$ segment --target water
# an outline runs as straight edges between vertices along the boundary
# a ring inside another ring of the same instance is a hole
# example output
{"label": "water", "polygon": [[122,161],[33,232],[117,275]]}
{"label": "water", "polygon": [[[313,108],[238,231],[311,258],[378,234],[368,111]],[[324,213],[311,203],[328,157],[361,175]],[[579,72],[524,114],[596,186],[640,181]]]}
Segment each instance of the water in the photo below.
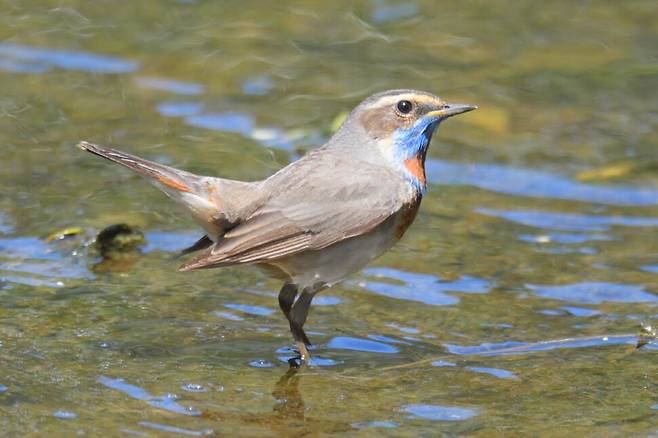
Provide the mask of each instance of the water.
{"label": "water", "polygon": [[[109,9],[92,2],[68,2],[64,6],[40,0],[6,3],[0,29],[0,289],[0,429],[8,436],[224,436],[359,435],[363,436],[524,435],[648,436],[658,434],[656,342],[636,348],[641,324],[655,326],[658,315],[658,131],[654,24],[658,17],[653,1],[527,4],[502,0],[474,3],[446,1],[277,2],[276,7],[246,2],[133,2]],[[251,267],[176,274],[176,253],[201,237],[195,224],[141,178],[73,148],[82,139],[112,144],[146,157],[198,173],[242,179],[263,178],[329,138],[331,126],[364,97],[378,90],[408,86],[435,92],[452,101],[477,104],[481,109],[445,122],[435,137],[426,163],[430,186],[415,224],[397,247],[349,280],[318,296],[306,327],[313,343],[311,367],[300,373],[289,373],[287,360],[294,355],[287,324],[277,309],[278,281]],[[100,229],[122,221],[142,229],[147,243],[139,255],[120,264],[103,264],[89,242]],[[77,226],[79,235],[48,242],[51,233]]]}

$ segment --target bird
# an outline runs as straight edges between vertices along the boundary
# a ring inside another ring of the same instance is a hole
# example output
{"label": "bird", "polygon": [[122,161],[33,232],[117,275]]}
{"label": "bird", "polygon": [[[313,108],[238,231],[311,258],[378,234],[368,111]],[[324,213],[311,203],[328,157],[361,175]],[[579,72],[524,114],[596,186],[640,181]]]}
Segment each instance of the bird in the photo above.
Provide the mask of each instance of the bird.
{"label": "bird", "polygon": [[279,306],[288,323],[299,354],[290,360],[291,367],[300,367],[308,364],[311,358],[308,348],[312,345],[303,328],[314,296],[360,270],[395,244],[414,221],[427,187],[425,159],[433,135],[440,123],[450,117],[476,109],[474,105],[448,103],[432,93],[408,89],[395,89],[374,94],[357,105],[327,142],[262,180],[247,182],[211,176],[201,176],[148,160],[115,149],[84,141],[78,144],[79,148],[124,166],[142,175],[188,211],[205,233],[196,243],[184,250],[182,255],[202,251],[183,263],[177,270],[188,271],[237,265],[257,265],[284,282],[278,295]]}

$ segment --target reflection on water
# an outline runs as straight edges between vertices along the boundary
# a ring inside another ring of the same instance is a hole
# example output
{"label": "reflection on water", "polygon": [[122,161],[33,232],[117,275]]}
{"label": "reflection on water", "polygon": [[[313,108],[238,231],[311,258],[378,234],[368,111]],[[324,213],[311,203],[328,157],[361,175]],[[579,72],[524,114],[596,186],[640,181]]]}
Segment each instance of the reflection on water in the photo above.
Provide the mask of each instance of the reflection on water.
{"label": "reflection on water", "polygon": [[163,396],[153,396],[141,387],[126,383],[122,378],[115,379],[104,376],[99,376],[97,382],[109,388],[121,391],[135,399],[145,401],[151,406],[178,414],[197,416],[202,413],[190,406],[183,406],[176,402],[178,397],[173,394],[167,394]]}
{"label": "reflection on water", "polygon": [[128,73],[137,70],[138,66],[136,62],[113,57],[100,55],[81,51],[36,47],[3,42],[0,45],[0,69],[18,73],[44,73],[53,68],[57,68],[95,73]]}
{"label": "reflection on water", "polygon": [[638,340],[637,336],[627,335],[611,335],[607,336],[598,336],[531,343],[517,342],[487,343],[477,346],[463,346],[451,344],[444,345],[450,353],[460,355],[473,355],[494,356],[501,355],[522,354],[568,348],[576,348],[597,347],[613,345],[636,345]]}
{"label": "reflection on water", "polygon": [[398,348],[387,344],[370,340],[347,337],[335,337],[330,340],[327,345],[327,348],[341,350],[352,350],[364,352],[381,353],[390,354],[399,352]]}
{"label": "reflection on water", "polygon": [[537,285],[527,285],[536,295],[548,298],[584,304],[599,304],[605,302],[624,302],[628,303],[641,302],[658,302],[658,296],[645,291],[643,287],[635,285],[616,284],[600,282],[583,282],[581,283],[557,286]]}
{"label": "reflection on water", "polygon": [[440,184],[450,184],[471,185],[486,190],[511,195],[572,200],[613,205],[632,206],[658,205],[658,189],[640,187],[587,184],[572,180],[567,177],[536,170],[515,168],[501,165],[485,163],[459,163],[430,159],[426,163],[428,180],[433,183]]}
{"label": "reflection on water", "polygon": [[176,94],[189,95],[202,95],[205,91],[205,85],[189,82],[179,81],[171,79],[152,77],[139,77],[134,80],[138,86],[149,89],[165,91]]}
{"label": "reflection on water", "polygon": [[648,217],[613,215],[609,216],[597,215],[586,215],[566,213],[560,213],[545,211],[508,211],[483,208],[478,208],[475,212],[488,216],[497,217],[530,227],[545,228],[558,230],[588,232],[604,232],[610,230],[610,226],[639,227],[658,227],[658,217]]}
{"label": "reflection on water", "polygon": [[491,287],[488,281],[467,276],[454,281],[442,281],[437,276],[409,272],[388,268],[368,268],[363,271],[367,276],[382,279],[388,279],[400,282],[402,284],[396,284],[379,281],[367,281],[358,283],[363,287],[380,295],[405,300],[440,306],[453,305],[459,302],[459,298],[445,292],[475,293],[479,294],[488,292]]}
{"label": "reflection on water", "polygon": [[478,367],[470,366],[465,369],[478,373],[488,374],[502,379],[518,379],[518,377],[512,372],[506,370],[494,368],[486,367]]}
{"label": "reflection on water", "polygon": [[440,421],[463,421],[478,415],[478,409],[437,405],[415,404],[402,406],[402,411],[409,414],[409,418],[413,418]]}

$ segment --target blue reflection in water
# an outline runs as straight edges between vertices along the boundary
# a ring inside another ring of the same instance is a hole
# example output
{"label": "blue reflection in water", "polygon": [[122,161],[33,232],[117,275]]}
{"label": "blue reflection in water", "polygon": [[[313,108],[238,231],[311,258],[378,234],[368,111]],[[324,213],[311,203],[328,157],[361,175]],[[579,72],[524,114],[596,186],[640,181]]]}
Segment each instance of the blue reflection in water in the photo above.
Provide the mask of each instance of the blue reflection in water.
{"label": "blue reflection in water", "polygon": [[293,145],[290,137],[282,130],[278,128],[268,127],[256,127],[252,116],[246,113],[232,112],[225,112],[223,113],[204,113],[187,116],[185,120],[189,125],[226,132],[234,132],[239,133],[265,146],[284,149],[291,150]]}
{"label": "blue reflection in water", "polygon": [[412,17],[418,13],[418,5],[413,1],[409,1],[401,3],[390,3],[384,0],[374,0],[374,9],[371,15],[371,20],[376,23],[381,23],[399,20]]}
{"label": "blue reflection in water", "polygon": [[223,305],[227,308],[234,310],[240,311],[244,313],[261,316],[265,316],[270,315],[275,311],[269,308],[263,307],[244,304],[234,304],[230,303]]}
{"label": "blue reflection in water", "polygon": [[459,298],[448,294],[445,292],[479,293],[487,293],[492,286],[488,281],[468,276],[452,281],[442,281],[439,277],[432,275],[407,272],[391,268],[369,268],[362,271],[368,276],[386,279],[391,279],[404,284],[397,284],[379,281],[366,281],[359,284],[371,291],[383,296],[433,305],[451,305],[459,302]]}
{"label": "blue reflection in water", "polygon": [[548,298],[585,304],[599,304],[603,302],[621,302],[628,303],[651,302],[658,302],[658,296],[645,291],[642,286],[626,284],[618,284],[602,282],[583,282],[579,283],[555,286],[545,285],[525,285],[537,295]]}
{"label": "blue reflection in water", "polygon": [[0,212],[0,234],[8,234],[12,233],[14,229],[13,228],[10,223],[10,219],[4,213]]}
{"label": "blue reflection in water", "polygon": [[365,423],[353,423],[351,426],[357,429],[374,428],[394,428],[399,427],[399,423],[394,422],[390,421],[373,421]]}
{"label": "blue reflection in water", "polygon": [[426,163],[426,170],[428,179],[432,184],[471,185],[485,190],[512,195],[533,197],[562,199],[613,205],[632,206],[654,205],[658,204],[658,190],[651,188],[628,186],[586,184],[571,179],[565,176],[539,170],[518,168],[496,164],[474,163],[461,163],[432,159],[428,159]]}
{"label": "blue reflection in water", "polygon": [[181,250],[190,246],[202,236],[201,232],[191,232],[151,231],[145,233],[145,238],[147,242],[144,252],[150,252],[158,250],[168,252],[176,252]]}
{"label": "blue reflection in water", "polygon": [[326,346],[331,349],[346,350],[350,350],[366,352],[394,354],[399,352],[398,348],[383,343],[370,340],[350,337],[333,337]]}
{"label": "blue reflection in water", "polygon": [[594,234],[561,233],[550,233],[546,234],[534,235],[529,234],[525,234],[518,236],[519,240],[532,243],[546,244],[547,243],[570,244],[576,244],[591,241],[605,241],[613,239],[610,236],[598,233]]}
{"label": "blue reflection in water", "polygon": [[319,295],[320,296],[316,296],[313,300],[313,305],[316,306],[331,306],[340,304],[343,302],[341,298],[335,296]]}
{"label": "blue reflection in water", "polygon": [[470,366],[465,368],[469,370],[478,373],[488,374],[502,379],[518,379],[518,377],[512,372],[506,370],[494,368],[484,367],[478,367]]}
{"label": "blue reflection in water", "polygon": [[77,414],[73,412],[69,411],[58,410],[53,412],[52,416],[59,419],[72,420],[70,419],[75,419],[77,418]]}
{"label": "blue reflection in water", "polygon": [[259,76],[248,78],[242,83],[242,89],[243,93],[250,95],[259,95],[257,96],[265,95],[271,91],[274,86],[272,79],[268,76],[263,75]]}
{"label": "blue reflection in water", "polygon": [[201,95],[205,90],[205,86],[201,84],[155,77],[140,77],[135,79],[138,86],[150,89],[166,91],[177,94],[190,95]]}
{"label": "blue reflection in water", "polygon": [[625,216],[617,215],[613,216],[593,215],[586,215],[570,213],[563,213],[543,211],[525,210],[517,210],[513,211],[484,208],[478,208],[473,211],[488,216],[497,217],[526,226],[559,230],[605,232],[613,225],[632,227],[658,227],[658,218],[633,216]]}
{"label": "blue reflection in water", "polygon": [[168,117],[183,117],[190,116],[201,113],[203,110],[204,106],[202,103],[194,102],[162,102],[157,107],[157,111],[161,114]]}
{"label": "blue reflection in water", "polygon": [[99,376],[97,381],[106,387],[120,391],[135,399],[146,401],[151,406],[179,414],[195,416],[201,415],[201,412],[191,407],[182,406],[176,402],[177,397],[171,393],[164,396],[153,396],[141,387],[125,383],[123,379],[115,379],[104,376]]}
{"label": "blue reflection in water", "polygon": [[232,314],[234,313],[219,311],[215,311],[211,313],[218,317],[230,320],[236,321],[240,321],[244,320],[244,318],[238,315]]}
{"label": "blue reflection in water", "polygon": [[139,421],[138,425],[151,429],[166,432],[173,434],[187,436],[207,436],[215,434],[213,429],[201,429],[199,430],[187,429],[174,426],[157,423],[146,421]]}
{"label": "blue reflection in water", "polygon": [[589,317],[599,315],[602,313],[598,310],[579,307],[569,306],[563,306],[561,309],[574,316],[581,317]]}
{"label": "blue reflection in water", "polygon": [[253,360],[249,362],[249,366],[256,368],[270,368],[275,367],[273,363],[267,360],[263,359],[256,359],[258,360]]}
{"label": "blue reflection in water", "polygon": [[226,112],[222,113],[206,113],[193,115],[186,117],[186,121],[189,125],[226,132],[234,132],[249,136],[254,128],[254,122],[252,116],[246,113],[232,112]]}
{"label": "blue reflection in water", "polygon": [[656,273],[658,273],[658,265],[644,265],[646,266],[642,266],[641,269],[647,272]]}
{"label": "blue reflection in water", "polygon": [[466,420],[475,416],[479,413],[478,409],[449,406],[422,404],[411,404],[402,406],[401,410],[406,413],[410,414],[408,418],[412,418],[439,421],[461,421]]}
{"label": "blue reflection in water", "polygon": [[59,252],[55,246],[33,237],[0,238],[0,280],[8,282],[33,286],[58,287],[64,286],[64,279],[94,279],[94,275],[88,271],[84,260],[70,257]]}
{"label": "blue reflection in water", "polygon": [[82,51],[46,48],[23,45],[4,42],[0,44],[0,69],[21,73],[43,73],[54,67],[69,70],[73,70],[97,73],[128,73],[137,70],[138,63],[115,57],[100,55]]}
{"label": "blue reflection in water", "polygon": [[[452,344],[444,344],[445,348],[452,354],[461,355],[497,356],[508,355],[523,354],[567,348],[577,348],[596,347],[614,345],[637,345],[638,337],[631,335],[604,335],[579,338],[570,338],[552,341],[544,341],[535,343],[515,342],[512,341],[500,343],[484,343],[480,345],[472,346],[464,346]],[[649,349],[658,349],[655,344],[647,344],[642,348]]]}

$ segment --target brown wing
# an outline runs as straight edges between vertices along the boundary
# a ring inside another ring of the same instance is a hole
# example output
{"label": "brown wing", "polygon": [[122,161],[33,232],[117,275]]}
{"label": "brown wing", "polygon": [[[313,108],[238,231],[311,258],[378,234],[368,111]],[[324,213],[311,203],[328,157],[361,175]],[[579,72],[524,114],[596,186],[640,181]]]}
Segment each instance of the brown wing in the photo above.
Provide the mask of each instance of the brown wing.
{"label": "brown wing", "polygon": [[[303,217],[287,217],[284,211],[270,212],[259,215],[225,234],[223,239],[199,256],[183,264],[178,270],[184,271],[247,263],[262,263],[307,250],[317,250],[351,237],[366,233],[390,217],[392,212],[390,207],[371,208],[365,211],[363,209],[348,211],[343,204],[339,212],[330,213],[325,209],[317,210],[317,206],[307,205],[308,211],[315,210],[315,215],[308,214]],[[333,203],[324,203],[326,207]],[[353,203],[350,207],[356,207]]]}
{"label": "brown wing", "polygon": [[263,183],[262,190],[272,195],[255,211],[227,233],[214,245],[199,256],[182,265],[179,269],[183,271],[246,263],[264,263],[304,251],[321,249],[345,239],[369,232],[396,212],[411,195],[409,185],[398,172],[385,166],[370,164],[320,149],[313,152],[278,172]]}

